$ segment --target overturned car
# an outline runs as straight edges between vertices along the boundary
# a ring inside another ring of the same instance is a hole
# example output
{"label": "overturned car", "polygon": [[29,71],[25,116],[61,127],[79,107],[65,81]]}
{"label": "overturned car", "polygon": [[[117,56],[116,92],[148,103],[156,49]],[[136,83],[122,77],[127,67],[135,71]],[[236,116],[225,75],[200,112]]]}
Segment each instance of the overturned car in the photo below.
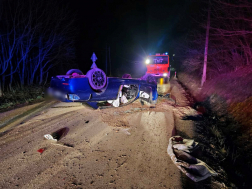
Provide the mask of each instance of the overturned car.
{"label": "overturned car", "polygon": [[130,74],[124,74],[122,78],[111,77],[107,77],[106,74],[93,63],[91,70],[89,70],[85,76],[80,70],[76,69],[72,69],[67,72],[66,75],[60,75],[52,77],[48,93],[56,98],[61,101],[66,102],[80,102],[88,104],[94,108],[98,108],[99,106],[106,107],[110,106],[115,107],[123,106],[129,104],[133,102],[137,99],[140,99],[149,103],[154,104],[156,103],[158,97],[157,90],[157,85],[155,79],[148,75],[145,76],[139,79],[132,79]]}

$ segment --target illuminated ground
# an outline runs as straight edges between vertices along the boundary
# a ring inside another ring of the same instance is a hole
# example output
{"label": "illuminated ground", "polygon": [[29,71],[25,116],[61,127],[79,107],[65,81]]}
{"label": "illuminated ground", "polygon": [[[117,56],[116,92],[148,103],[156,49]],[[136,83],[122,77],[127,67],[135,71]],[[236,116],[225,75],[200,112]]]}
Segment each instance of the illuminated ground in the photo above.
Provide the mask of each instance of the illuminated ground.
{"label": "illuminated ground", "polygon": [[[185,113],[195,114],[196,112],[187,105],[183,96],[176,95],[179,106],[174,107],[174,101],[160,97],[156,106],[142,105],[137,101],[130,105],[120,108],[112,108],[99,110],[93,110],[78,103],[59,103],[52,107],[47,109],[24,123],[19,125],[1,136],[0,141],[1,152],[0,157],[1,164],[0,171],[0,188],[177,188],[182,188],[183,182],[187,177],[183,175],[172,162],[166,151],[169,137],[176,132],[174,131],[179,127],[180,131],[187,132],[189,136],[193,137],[192,121],[184,121],[180,119]],[[49,141],[44,139],[43,135],[51,133],[65,127],[69,128],[67,135],[58,142]],[[41,155],[37,150],[42,148],[46,150]]]}

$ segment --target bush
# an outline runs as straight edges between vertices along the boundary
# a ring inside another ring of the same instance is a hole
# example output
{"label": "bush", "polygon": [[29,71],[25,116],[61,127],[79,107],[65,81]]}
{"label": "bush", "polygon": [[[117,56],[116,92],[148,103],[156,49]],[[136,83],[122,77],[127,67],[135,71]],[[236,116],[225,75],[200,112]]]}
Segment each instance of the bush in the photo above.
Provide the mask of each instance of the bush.
{"label": "bush", "polygon": [[43,94],[44,88],[39,86],[32,86],[28,87],[24,87],[23,89],[19,88],[13,89],[12,91],[4,93],[4,95],[0,97],[0,109],[1,113],[3,111],[9,110],[20,105],[28,104],[40,101],[44,99],[42,96],[43,96]]}
{"label": "bush", "polygon": [[200,92],[197,89],[200,83],[200,79],[186,74],[180,74],[178,78],[187,88],[196,99],[204,100],[202,102],[198,103],[206,109],[203,120],[196,122],[199,141],[205,145],[206,153],[210,158],[206,159],[206,161],[215,162],[217,170],[219,165],[223,167],[226,170],[230,180],[236,184],[240,188],[247,188],[251,187],[250,177],[252,169],[252,119],[252,75],[251,73],[252,67],[249,66],[227,74],[218,75],[214,79],[207,81]]}

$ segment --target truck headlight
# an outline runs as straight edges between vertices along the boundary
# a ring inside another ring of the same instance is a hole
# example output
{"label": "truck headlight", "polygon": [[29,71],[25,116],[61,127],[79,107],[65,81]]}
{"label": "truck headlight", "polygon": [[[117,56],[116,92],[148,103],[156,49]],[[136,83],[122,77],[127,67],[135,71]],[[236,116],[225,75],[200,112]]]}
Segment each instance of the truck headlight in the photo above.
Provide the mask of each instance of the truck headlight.
{"label": "truck headlight", "polygon": [[150,63],[150,60],[148,59],[146,59],[145,63],[148,64]]}
{"label": "truck headlight", "polygon": [[167,75],[167,73],[164,73],[163,76],[166,77]]}

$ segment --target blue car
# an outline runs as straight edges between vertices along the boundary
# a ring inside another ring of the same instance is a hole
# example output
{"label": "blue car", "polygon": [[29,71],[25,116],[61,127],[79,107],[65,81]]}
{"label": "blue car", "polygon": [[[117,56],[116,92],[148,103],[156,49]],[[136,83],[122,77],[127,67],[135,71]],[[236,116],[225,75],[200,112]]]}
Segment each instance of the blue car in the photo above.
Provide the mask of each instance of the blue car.
{"label": "blue car", "polygon": [[80,102],[85,103],[95,108],[107,106],[114,107],[124,106],[133,102],[138,98],[152,104],[156,104],[158,96],[156,80],[150,75],[146,75],[142,78],[138,79],[132,79],[130,74],[124,74],[122,78],[112,77],[106,77],[106,74],[100,69],[95,66],[90,69],[85,76],[80,70],[76,69],[72,69],[67,72],[66,75],[60,75],[52,77],[48,93],[56,98],[61,101],[66,102]]}

